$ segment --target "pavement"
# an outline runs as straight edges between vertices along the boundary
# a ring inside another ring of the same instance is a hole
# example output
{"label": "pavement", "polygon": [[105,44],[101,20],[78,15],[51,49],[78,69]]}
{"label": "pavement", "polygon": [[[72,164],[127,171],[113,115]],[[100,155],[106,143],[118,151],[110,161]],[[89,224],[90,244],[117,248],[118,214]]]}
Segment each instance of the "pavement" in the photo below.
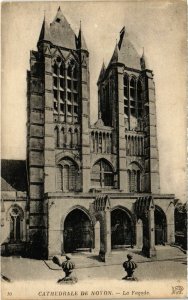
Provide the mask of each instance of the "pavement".
{"label": "pavement", "polygon": [[[94,267],[98,267],[112,265],[122,265],[125,260],[127,260],[127,253],[132,254],[136,263],[152,262],[157,261],[164,261],[162,260],[169,261],[174,260],[183,259],[186,257],[185,253],[179,249],[175,247],[167,246],[157,246],[156,249],[156,256],[151,258],[145,257],[142,253],[140,249],[135,249],[137,248],[132,249],[118,250],[113,250],[109,256],[107,257],[106,262],[101,262],[101,261],[98,256],[98,254],[84,252],[82,253],[76,253],[72,254],[72,258],[76,265],[77,270],[78,269]],[[46,260],[45,262],[48,267],[53,270],[60,270],[61,268],[56,265],[51,261],[53,260]],[[65,258],[65,256],[62,256],[62,262]]]}
{"label": "pavement", "polygon": [[[135,272],[135,276],[140,280],[154,280],[159,278],[162,279],[172,279],[177,278],[182,279],[186,279],[187,265],[186,254],[177,248],[169,246],[157,246],[157,256],[151,259],[143,256],[138,249],[129,249],[122,251],[113,251],[106,263],[99,261],[98,256],[92,253],[87,253],[73,254],[73,261],[75,262],[76,268],[75,273],[79,280],[86,280],[96,278],[100,279],[105,278],[116,278],[120,279],[125,276],[125,272],[121,264],[126,260],[127,253],[131,253],[133,256],[133,260],[137,263],[138,267]],[[4,277],[2,280],[11,280],[12,282],[26,280],[54,280],[62,277],[64,273],[61,268],[56,265],[50,260],[38,260],[19,257],[2,257],[1,262],[1,271]]]}

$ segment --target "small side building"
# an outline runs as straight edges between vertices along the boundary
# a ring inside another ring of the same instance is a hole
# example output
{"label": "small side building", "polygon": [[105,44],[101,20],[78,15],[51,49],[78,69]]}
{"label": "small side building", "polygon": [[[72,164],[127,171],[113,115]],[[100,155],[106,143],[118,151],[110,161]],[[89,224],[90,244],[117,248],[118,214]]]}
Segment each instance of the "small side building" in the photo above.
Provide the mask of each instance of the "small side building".
{"label": "small side building", "polygon": [[26,165],[26,161],[22,160],[9,160],[3,159],[1,162],[1,255],[24,255],[26,248],[26,243],[27,239],[26,234],[26,224],[27,214],[26,210],[27,206],[27,180]]}

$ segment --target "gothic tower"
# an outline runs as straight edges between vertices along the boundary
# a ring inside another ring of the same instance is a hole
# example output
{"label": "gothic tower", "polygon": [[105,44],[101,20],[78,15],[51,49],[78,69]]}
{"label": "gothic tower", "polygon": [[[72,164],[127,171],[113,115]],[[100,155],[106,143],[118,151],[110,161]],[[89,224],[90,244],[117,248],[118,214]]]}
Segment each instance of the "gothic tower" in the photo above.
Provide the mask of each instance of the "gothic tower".
{"label": "gothic tower", "polygon": [[120,33],[120,38],[118,43],[115,47],[114,52],[107,68],[103,64],[98,81],[99,109],[104,125],[114,127],[113,143],[116,149],[117,157],[118,187],[121,191],[128,192],[150,192],[156,194],[160,193],[159,178],[159,163],[157,142],[156,125],[155,87],[153,77],[153,72],[147,68],[144,55],[140,58],[137,52],[129,39],[124,27]]}
{"label": "gothic tower", "polygon": [[[29,222],[28,226],[29,238],[33,246],[37,244],[39,249],[39,239],[46,250],[47,248],[47,206],[44,201],[46,193],[84,191],[85,192],[89,190],[90,174],[89,117],[89,54],[83,34],[80,26],[79,33],[77,37],[59,8],[53,21],[49,26],[44,18],[44,20],[37,45],[38,50],[30,52],[30,70],[27,74],[28,92],[28,99],[27,103],[28,109],[27,138],[27,158],[29,182]],[[89,180],[83,180],[84,177]]]}

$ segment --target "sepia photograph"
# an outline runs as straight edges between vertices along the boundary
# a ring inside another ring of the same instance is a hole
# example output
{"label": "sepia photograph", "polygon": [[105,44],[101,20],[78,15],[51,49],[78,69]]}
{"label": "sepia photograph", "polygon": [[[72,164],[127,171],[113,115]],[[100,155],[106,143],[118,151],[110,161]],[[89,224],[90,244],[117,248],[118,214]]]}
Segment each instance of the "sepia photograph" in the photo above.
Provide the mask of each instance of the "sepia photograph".
{"label": "sepia photograph", "polygon": [[186,35],[187,1],[165,0],[125,1],[55,1],[1,2],[1,83],[1,274],[1,294],[3,300],[42,299],[92,299],[185,298],[187,294],[187,221],[186,172],[186,63],[187,40]]}

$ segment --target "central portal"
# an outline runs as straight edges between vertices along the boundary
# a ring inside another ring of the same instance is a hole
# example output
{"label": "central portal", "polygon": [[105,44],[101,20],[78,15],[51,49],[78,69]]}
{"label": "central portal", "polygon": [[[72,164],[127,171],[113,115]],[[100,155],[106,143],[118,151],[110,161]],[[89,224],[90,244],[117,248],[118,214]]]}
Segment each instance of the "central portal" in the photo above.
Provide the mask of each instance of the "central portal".
{"label": "central portal", "polygon": [[132,246],[133,242],[133,238],[132,225],[131,219],[127,212],[121,209],[116,209],[111,212],[111,239],[112,249],[123,248],[130,246]]}
{"label": "central portal", "polygon": [[91,221],[86,213],[80,209],[75,209],[69,213],[66,218],[64,224],[64,249],[65,253],[71,252],[84,251],[90,251],[90,250],[93,246],[93,227]]}

